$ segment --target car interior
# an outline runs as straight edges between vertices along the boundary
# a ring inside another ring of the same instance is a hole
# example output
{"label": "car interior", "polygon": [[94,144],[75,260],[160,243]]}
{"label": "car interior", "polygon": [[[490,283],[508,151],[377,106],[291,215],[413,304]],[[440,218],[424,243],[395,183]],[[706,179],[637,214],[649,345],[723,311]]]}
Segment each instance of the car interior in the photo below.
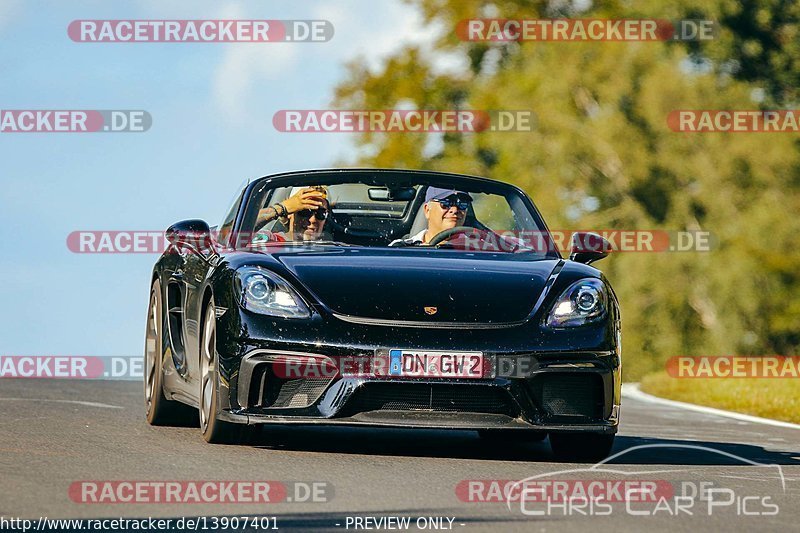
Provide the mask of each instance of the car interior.
{"label": "car interior", "polygon": [[[418,233],[427,227],[427,221],[422,208],[428,185],[422,185],[392,189],[387,187],[373,187],[361,184],[341,184],[328,187],[329,193],[330,211],[320,240],[331,240],[355,245],[377,247],[386,246],[394,240]],[[274,190],[264,201],[262,208],[286,200],[298,188],[282,187]],[[464,225],[482,230],[491,229],[476,217],[474,206],[469,206]],[[277,219],[268,223],[259,230],[281,233],[288,231],[288,223]]]}

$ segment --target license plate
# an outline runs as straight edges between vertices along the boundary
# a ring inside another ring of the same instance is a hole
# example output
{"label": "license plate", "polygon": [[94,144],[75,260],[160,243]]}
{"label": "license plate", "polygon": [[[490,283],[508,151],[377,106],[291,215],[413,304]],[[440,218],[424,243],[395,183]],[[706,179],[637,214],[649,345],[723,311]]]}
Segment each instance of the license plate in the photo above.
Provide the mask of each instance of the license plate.
{"label": "license plate", "polygon": [[482,352],[456,352],[396,350],[389,351],[389,376],[402,377],[462,378],[482,378],[484,374],[484,360]]}

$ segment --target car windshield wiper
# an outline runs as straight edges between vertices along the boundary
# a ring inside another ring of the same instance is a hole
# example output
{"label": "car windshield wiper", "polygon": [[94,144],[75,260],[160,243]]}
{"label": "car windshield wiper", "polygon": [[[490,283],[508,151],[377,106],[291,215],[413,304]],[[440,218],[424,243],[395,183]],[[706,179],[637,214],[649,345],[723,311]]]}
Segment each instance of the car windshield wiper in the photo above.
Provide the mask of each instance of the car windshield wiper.
{"label": "car windshield wiper", "polygon": [[345,246],[349,247],[354,245],[346,243],[340,241],[326,240],[317,240],[315,241],[291,241],[294,243],[308,245],[314,244],[319,245],[328,245]]}
{"label": "car windshield wiper", "polygon": [[296,246],[319,245],[330,245],[350,247],[354,245],[338,241],[325,240],[321,241],[259,241],[250,243],[248,247],[252,249],[256,249],[264,247],[275,247]]}

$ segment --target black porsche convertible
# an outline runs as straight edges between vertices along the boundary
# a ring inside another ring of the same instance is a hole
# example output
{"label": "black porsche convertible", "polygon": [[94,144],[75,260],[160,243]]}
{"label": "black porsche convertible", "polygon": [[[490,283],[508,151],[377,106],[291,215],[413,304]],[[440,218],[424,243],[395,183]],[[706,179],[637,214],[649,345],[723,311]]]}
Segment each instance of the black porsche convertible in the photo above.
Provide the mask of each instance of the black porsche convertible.
{"label": "black porsche convertible", "polygon": [[244,185],[218,227],[197,219],[178,222],[166,230],[167,248],[153,268],[145,345],[145,396],[147,421],[154,425],[169,425],[198,410],[203,438],[210,443],[239,443],[252,428],[277,424],[322,424],[475,430],[488,439],[548,439],[557,458],[596,461],[610,454],[620,415],[620,317],[617,299],[605,276],[589,264],[607,255],[608,243],[596,235],[597,246],[585,246],[587,234],[575,234],[569,259],[563,259],[532,199],[515,186],[484,178],[437,172],[382,169],[338,169],[284,173],[253,180]]}

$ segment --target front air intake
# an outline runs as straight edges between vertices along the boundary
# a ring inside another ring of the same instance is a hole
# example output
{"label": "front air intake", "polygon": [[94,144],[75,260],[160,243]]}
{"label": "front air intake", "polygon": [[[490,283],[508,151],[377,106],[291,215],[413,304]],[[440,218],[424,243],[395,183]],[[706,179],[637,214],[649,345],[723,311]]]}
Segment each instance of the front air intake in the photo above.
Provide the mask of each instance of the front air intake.
{"label": "front air intake", "polygon": [[351,416],[358,413],[374,411],[415,411],[496,414],[500,414],[515,417],[518,413],[518,409],[506,390],[499,387],[472,385],[397,383],[368,383],[359,389],[345,407],[345,416]]}
{"label": "front air intake", "polygon": [[544,412],[545,417],[552,418],[567,417],[602,418],[603,404],[603,382],[599,375],[591,373],[553,373],[537,376],[532,383],[533,395],[537,403]]}

